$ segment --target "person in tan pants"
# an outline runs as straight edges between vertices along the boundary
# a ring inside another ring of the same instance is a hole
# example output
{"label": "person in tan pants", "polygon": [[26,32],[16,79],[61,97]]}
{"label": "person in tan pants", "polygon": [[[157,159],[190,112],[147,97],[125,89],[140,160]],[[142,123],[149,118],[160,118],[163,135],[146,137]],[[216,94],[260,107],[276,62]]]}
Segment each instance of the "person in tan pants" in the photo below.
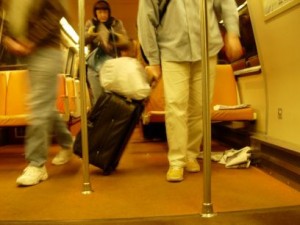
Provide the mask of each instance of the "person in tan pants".
{"label": "person in tan pants", "polygon": [[[200,30],[202,16],[200,10],[200,0],[188,0],[160,1],[163,3],[167,2],[167,7],[160,7],[156,0],[140,0],[138,10],[138,36],[143,50],[149,62],[148,70],[158,78],[162,76],[164,85],[167,139],[169,148],[168,153],[169,168],[166,177],[167,180],[173,182],[184,180],[184,169],[189,172],[200,172],[200,166],[196,158],[199,153],[203,135],[202,126],[203,121],[202,116],[202,73],[201,36]],[[216,13],[215,15],[216,8],[224,22],[226,29],[225,44],[227,56],[232,60],[241,57],[242,50],[239,38],[239,26],[237,8],[236,4],[234,0],[207,0],[208,12],[207,11],[209,34],[208,38],[209,42],[208,50],[210,69],[209,77],[211,85],[213,86],[216,61],[216,56],[224,44],[219,28]],[[162,15],[161,8],[166,9]],[[210,88],[211,93],[214,88]]]}

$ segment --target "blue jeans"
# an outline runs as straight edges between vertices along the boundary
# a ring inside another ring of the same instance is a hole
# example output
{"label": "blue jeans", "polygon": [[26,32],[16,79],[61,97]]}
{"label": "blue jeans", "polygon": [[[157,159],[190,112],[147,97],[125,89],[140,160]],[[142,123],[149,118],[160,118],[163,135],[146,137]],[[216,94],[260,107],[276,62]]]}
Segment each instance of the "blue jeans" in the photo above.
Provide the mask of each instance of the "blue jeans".
{"label": "blue jeans", "polygon": [[99,72],[97,72],[91,68],[89,66],[87,72],[87,77],[90,87],[92,96],[90,96],[91,101],[92,105],[95,105],[96,102],[99,97],[103,92],[104,91],[102,85],[101,87],[100,81]]}
{"label": "blue jeans", "polygon": [[29,162],[30,165],[35,166],[41,166],[45,164],[48,154],[48,149],[52,134],[54,133],[57,138],[58,144],[63,148],[70,148],[73,142],[71,134],[66,125],[56,110],[56,104],[58,84],[57,76],[62,70],[62,55],[61,50],[52,48],[43,48],[37,50],[32,54],[25,58],[25,63],[27,63],[29,72],[29,78],[30,92],[28,98],[28,105],[30,113],[28,119],[29,124],[26,129],[25,146],[25,157]]}

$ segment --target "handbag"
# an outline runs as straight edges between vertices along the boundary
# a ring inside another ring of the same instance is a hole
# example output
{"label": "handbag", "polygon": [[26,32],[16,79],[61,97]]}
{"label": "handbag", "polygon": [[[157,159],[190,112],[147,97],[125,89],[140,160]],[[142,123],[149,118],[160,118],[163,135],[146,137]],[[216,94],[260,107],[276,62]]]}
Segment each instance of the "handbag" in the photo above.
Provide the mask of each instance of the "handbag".
{"label": "handbag", "polygon": [[114,32],[112,27],[109,36],[109,41],[112,45],[118,49],[125,49],[129,47],[130,45],[130,40],[128,36],[120,33]]}
{"label": "handbag", "polygon": [[95,49],[87,56],[86,61],[87,65],[95,71],[98,72],[100,71],[101,67],[105,61],[112,58],[112,57],[107,54],[101,47],[98,47]]}
{"label": "handbag", "polygon": [[145,70],[141,63],[137,59],[129,57],[121,57],[107,60],[103,65],[100,71],[100,77],[99,75],[100,82],[104,89],[118,94],[130,99],[141,100],[147,98],[150,94],[151,89],[149,80]]}

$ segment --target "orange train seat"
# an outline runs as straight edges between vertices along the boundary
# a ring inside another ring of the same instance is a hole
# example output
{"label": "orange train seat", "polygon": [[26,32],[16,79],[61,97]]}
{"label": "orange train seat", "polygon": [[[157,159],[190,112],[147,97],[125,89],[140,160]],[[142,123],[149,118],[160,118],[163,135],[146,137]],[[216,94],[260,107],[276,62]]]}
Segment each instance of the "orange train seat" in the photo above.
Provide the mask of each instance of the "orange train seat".
{"label": "orange train seat", "polygon": [[67,95],[66,86],[66,78],[65,74],[58,74],[58,92],[57,96],[56,105],[58,111],[62,117],[64,121],[68,122],[70,119],[69,100]]}
{"label": "orange train seat", "polygon": [[[20,126],[27,126],[27,121],[28,109],[26,103],[27,94],[29,90],[28,79],[28,70],[12,70],[10,71],[6,71],[0,72],[0,100],[1,98],[0,107],[0,127],[11,126],[11,127]],[[58,97],[56,105],[66,122],[69,117],[68,105],[66,99],[66,94],[64,86],[65,83],[64,76],[59,75],[59,80]]]}
{"label": "orange train seat", "polygon": [[[66,92],[68,96],[69,101],[69,105],[70,115],[72,118],[72,119],[76,119],[80,117],[81,115],[81,102],[80,104],[81,97],[81,93],[80,91],[81,87],[80,80],[72,77],[68,75],[66,77]],[[86,103],[87,111],[89,111],[91,107],[91,104],[87,88],[86,86]]]}
{"label": "orange train seat", "polygon": [[73,77],[66,75],[66,91],[68,98],[70,114],[72,116],[77,116],[78,112],[78,108],[76,104],[75,91],[75,86]]}
{"label": "orange train seat", "polygon": [[[1,74],[5,74],[6,82],[6,95],[4,95],[5,99],[0,100],[6,102],[5,105],[4,114],[0,114],[0,126],[19,126],[27,124],[27,110],[25,102],[26,102],[26,94],[28,91],[28,87],[27,78],[28,74],[27,70],[14,70],[10,71],[5,71]],[[2,99],[2,94],[1,97]]]}
{"label": "orange train seat", "polygon": [[[68,124],[69,128],[81,120],[81,91],[80,93],[81,85],[80,80],[76,78],[74,78],[70,75],[66,74],[59,74],[60,79],[60,83],[59,88],[60,86],[59,96],[60,96],[57,101],[57,105],[58,109],[64,109],[59,111],[62,115],[64,119]],[[87,88],[86,86],[86,101],[87,110],[88,112],[91,108],[91,104]]]}
{"label": "orange train seat", "polygon": [[[82,94],[81,93],[81,84],[79,79],[77,78],[75,79],[74,80],[74,89],[75,93],[74,93],[77,110],[76,113],[77,111],[78,117],[81,113],[81,104],[80,102]],[[88,90],[87,84],[85,82],[85,87],[86,91],[85,95],[86,99],[86,104],[87,110],[88,112],[91,108],[92,107],[91,104],[90,96]]]}
{"label": "orange train seat", "polygon": [[[218,105],[235,106],[240,104],[239,99],[237,87],[235,79],[233,72],[232,66],[228,64],[224,65],[217,65],[216,70],[216,74],[215,85],[212,102],[211,117],[211,122],[228,121],[247,121],[256,119],[256,114],[253,108],[249,107],[233,109],[214,110],[212,106]],[[149,98],[146,104],[145,109],[142,115],[142,122],[144,126],[150,123],[160,123],[165,121],[164,100],[163,87],[163,83],[160,79],[157,86],[153,89]]]}
{"label": "orange train seat", "polygon": [[232,107],[234,109],[228,109],[214,110],[212,107],[211,114],[211,122],[220,121],[250,121],[256,119],[256,114],[253,108],[250,107],[250,106],[242,108],[235,108],[233,107],[241,105],[239,98],[239,95],[236,82],[234,75],[232,66],[229,64],[222,65],[216,65],[216,74],[215,83],[212,101],[211,106],[213,107],[217,105],[220,105]]}
{"label": "orange train seat", "polygon": [[5,115],[6,105],[7,83],[6,75],[5,72],[0,72],[0,116],[3,115]]}

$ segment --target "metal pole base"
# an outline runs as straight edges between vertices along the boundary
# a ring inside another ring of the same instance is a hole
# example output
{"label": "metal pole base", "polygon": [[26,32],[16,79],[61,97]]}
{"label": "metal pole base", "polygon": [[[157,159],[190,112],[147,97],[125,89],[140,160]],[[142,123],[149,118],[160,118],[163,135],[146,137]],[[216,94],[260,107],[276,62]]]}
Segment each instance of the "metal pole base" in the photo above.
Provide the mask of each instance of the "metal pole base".
{"label": "metal pole base", "polygon": [[203,203],[202,213],[202,217],[206,218],[210,218],[216,216],[217,214],[213,212],[213,208],[212,203]]}
{"label": "metal pole base", "polygon": [[91,187],[91,184],[89,183],[84,183],[83,185],[83,189],[82,194],[87,195],[92,193],[93,191]]}

